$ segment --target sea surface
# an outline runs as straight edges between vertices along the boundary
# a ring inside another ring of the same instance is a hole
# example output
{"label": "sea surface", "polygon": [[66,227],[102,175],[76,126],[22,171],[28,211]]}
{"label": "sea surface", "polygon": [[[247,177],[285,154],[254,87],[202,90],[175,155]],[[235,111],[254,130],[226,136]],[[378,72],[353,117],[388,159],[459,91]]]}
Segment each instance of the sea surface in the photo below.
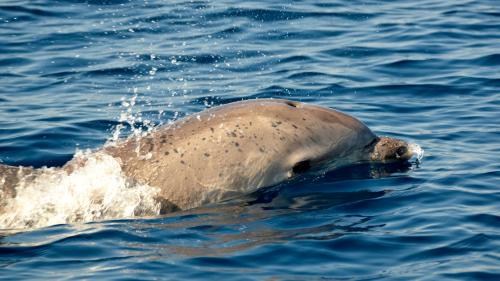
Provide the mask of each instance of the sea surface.
{"label": "sea surface", "polygon": [[[80,177],[38,183],[11,212],[20,215],[0,230],[0,280],[138,280],[500,280],[500,6],[497,0],[349,1],[252,1],[4,0],[0,2],[0,160],[3,164],[42,167],[60,167],[77,153],[82,155],[131,134],[139,134],[206,108],[240,100],[263,98],[285,98],[335,108],[359,118],[378,134],[418,143],[426,152],[422,162],[408,167],[352,167],[284,184],[234,200],[161,216],[131,217],[126,205],[142,195],[144,189],[123,187],[113,176],[112,163],[101,161],[81,172]],[[109,212],[103,218],[86,216],[82,201],[89,194],[109,189],[117,191],[104,208],[90,213]]]}

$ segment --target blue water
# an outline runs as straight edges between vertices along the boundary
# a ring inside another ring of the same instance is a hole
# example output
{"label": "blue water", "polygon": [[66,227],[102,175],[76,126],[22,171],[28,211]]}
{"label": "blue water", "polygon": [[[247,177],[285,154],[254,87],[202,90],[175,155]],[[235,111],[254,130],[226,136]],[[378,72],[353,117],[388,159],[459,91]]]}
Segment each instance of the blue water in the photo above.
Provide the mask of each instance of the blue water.
{"label": "blue water", "polygon": [[[340,109],[364,121],[374,132],[418,143],[426,152],[422,165],[376,173],[361,166],[295,182],[229,202],[155,218],[104,221],[70,225],[60,225],[0,236],[0,279],[122,279],[339,280],[500,280],[500,25],[500,6],[497,1],[270,1],[195,1],[59,0],[15,1],[3,0],[0,5],[0,160],[9,165],[59,166],[70,160],[76,149],[98,148],[111,138],[117,124],[122,123],[129,129],[158,125],[205,108],[238,100],[271,97],[293,99]],[[130,108],[123,105],[136,95],[137,103]],[[119,119],[122,114],[136,118],[130,123]]]}

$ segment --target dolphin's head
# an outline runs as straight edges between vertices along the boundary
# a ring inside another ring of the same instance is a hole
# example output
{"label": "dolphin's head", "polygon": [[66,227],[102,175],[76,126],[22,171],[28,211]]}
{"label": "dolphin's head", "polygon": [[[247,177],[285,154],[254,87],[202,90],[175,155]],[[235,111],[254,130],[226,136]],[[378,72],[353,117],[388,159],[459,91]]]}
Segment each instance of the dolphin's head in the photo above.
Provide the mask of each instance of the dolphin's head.
{"label": "dolphin's head", "polygon": [[289,106],[281,110],[275,110],[282,112],[282,118],[292,120],[299,128],[295,133],[300,133],[299,137],[294,137],[298,144],[289,156],[288,164],[284,167],[291,170],[290,175],[295,175],[310,170],[328,170],[359,163],[373,162],[378,163],[389,163],[406,162],[413,158],[420,160],[424,151],[416,144],[408,143],[402,140],[386,137],[379,137],[375,134],[362,122],[354,117],[336,110],[294,101],[277,100],[273,102],[284,104]]}
{"label": "dolphin's head", "polygon": [[354,117],[334,109],[288,100],[272,100],[267,102],[270,112],[275,112],[272,116],[278,122],[284,125],[277,128],[282,135],[288,135],[283,141],[278,143],[275,147],[285,145],[290,153],[283,157],[282,168],[289,171],[289,177],[313,170],[321,172],[369,160],[370,148],[377,137],[364,123]]}

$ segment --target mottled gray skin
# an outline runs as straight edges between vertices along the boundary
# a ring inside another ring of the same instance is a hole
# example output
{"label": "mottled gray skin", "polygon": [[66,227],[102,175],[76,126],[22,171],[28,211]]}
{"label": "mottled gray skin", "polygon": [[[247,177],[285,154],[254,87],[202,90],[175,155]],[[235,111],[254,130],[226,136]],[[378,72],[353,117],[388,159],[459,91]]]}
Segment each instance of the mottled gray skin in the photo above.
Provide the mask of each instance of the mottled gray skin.
{"label": "mottled gray skin", "polygon": [[273,100],[266,99],[238,102],[210,109],[188,117],[138,140],[133,138],[113,147],[105,148],[108,153],[121,160],[123,169],[127,176],[137,181],[161,188],[161,196],[182,209],[195,207],[205,203],[218,201],[228,194],[239,193],[248,193],[263,187],[275,185],[310,169],[332,169],[354,163],[379,160],[370,155],[378,139],[362,122],[346,114],[327,108],[286,100]]}
{"label": "mottled gray skin", "polygon": [[[126,176],[136,182],[159,188],[160,192],[158,198],[162,203],[163,212],[196,207],[205,203],[214,202],[238,193],[248,193],[263,187],[275,185],[309,170],[327,170],[351,164],[370,161],[383,162],[408,160],[412,154],[403,141],[386,138],[379,138],[360,121],[346,114],[330,109],[288,100],[262,99],[233,103],[213,108],[180,120],[168,126],[162,127],[140,139],[132,137],[113,146],[104,147],[103,151],[118,159]],[[69,171],[77,164],[69,162],[64,168]]]}

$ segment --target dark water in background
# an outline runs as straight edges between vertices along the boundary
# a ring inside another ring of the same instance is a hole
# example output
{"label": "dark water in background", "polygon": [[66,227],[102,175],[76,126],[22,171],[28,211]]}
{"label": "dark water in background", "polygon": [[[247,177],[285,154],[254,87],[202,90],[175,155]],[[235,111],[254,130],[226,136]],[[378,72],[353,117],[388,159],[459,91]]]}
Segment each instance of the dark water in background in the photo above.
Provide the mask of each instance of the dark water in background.
{"label": "dark water in background", "polygon": [[[0,280],[29,279],[171,279],[312,280],[337,279],[360,280],[392,279],[457,280],[500,280],[500,162],[500,7],[497,1],[351,1],[263,1],[248,3],[217,1],[58,1],[1,1],[0,12],[0,160],[11,165],[59,166],[71,158],[76,148],[97,148],[110,138],[121,114],[136,126],[161,123],[205,108],[237,100],[270,97],[289,98],[337,108],[360,118],[375,132],[416,142],[427,151],[422,166],[380,177],[356,169],[330,173],[321,178],[304,180],[239,201],[187,211],[153,219],[118,220],[77,225],[59,225],[0,238]],[[121,100],[129,101],[137,95],[136,104],[127,108]]]}

